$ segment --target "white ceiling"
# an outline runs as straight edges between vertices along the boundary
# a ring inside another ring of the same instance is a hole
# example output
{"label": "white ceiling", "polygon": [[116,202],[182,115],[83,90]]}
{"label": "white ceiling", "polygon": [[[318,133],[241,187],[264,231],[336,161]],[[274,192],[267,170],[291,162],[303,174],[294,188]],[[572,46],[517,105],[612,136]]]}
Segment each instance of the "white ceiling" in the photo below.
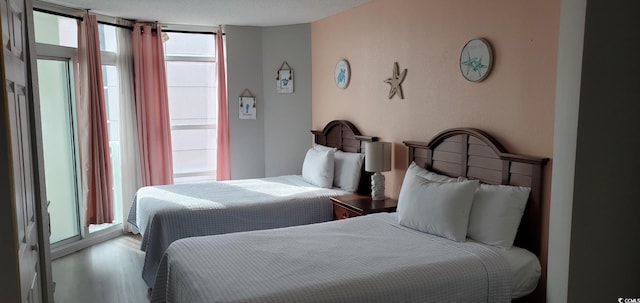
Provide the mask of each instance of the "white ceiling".
{"label": "white ceiling", "polygon": [[197,25],[207,26],[228,25],[257,26],[272,26],[305,23],[309,23],[341,12],[370,1],[371,0],[43,0],[46,2],[60,5],[71,8],[88,9],[95,13],[141,21],[156,21],[166,24]]}

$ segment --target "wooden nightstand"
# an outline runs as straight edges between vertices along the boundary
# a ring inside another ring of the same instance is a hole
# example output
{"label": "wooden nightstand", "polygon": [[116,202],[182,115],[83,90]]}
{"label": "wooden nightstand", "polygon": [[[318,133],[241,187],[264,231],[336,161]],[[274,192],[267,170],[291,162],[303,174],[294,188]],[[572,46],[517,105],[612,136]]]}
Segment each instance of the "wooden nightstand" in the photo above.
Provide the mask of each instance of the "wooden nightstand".
{"label": "wooden nightstand", "polygon": [[334,217],[337,219],[343,219],[379,212],[395,212],[397,205],[397,200],[386,198],[385,200],[373,201],[369,195],[351,194],[347,195],[335,196],[330,198],[333,203]]}

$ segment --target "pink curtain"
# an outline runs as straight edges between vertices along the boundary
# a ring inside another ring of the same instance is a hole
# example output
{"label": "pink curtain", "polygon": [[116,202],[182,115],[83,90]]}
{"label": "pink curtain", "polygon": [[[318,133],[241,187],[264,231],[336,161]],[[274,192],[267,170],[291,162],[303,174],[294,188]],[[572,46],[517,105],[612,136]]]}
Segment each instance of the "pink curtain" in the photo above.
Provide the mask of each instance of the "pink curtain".
{"label": "pink curtain", "polygon": [[222,31],[219,27],[216,33],[216,54],[217,68],[218,108],[217,131],[217,173],[216,180],[227,180],[231,178],[230,159],[230,149],[229,126],[228,106],[226,88],[226,80],[225,61],[223,39],[223,35]]}
{"label": "pink curtain", "polygon": [[96,15],[86,15],[82,21],[78,21],[78,62],[76,71],[78,75],[79,83],[77,87],[77,114],[80,152],[81,172],[83,195],[83,202],[86,213],[86,225],[94,224],[111,223],[114,219],[112,188],[111,168],[104,87],[101,71],[102,71],[100,45]]}
{"label": "pink curtain", "polygon": [[144,186],[168,184],[173,184],[172,151],[170,121],[162,33],[160,27],[153,29],[151,24],[145,24],[135,23],[132,35],[134,70],[134,80],[138,138],[140,155],[142,182]]}

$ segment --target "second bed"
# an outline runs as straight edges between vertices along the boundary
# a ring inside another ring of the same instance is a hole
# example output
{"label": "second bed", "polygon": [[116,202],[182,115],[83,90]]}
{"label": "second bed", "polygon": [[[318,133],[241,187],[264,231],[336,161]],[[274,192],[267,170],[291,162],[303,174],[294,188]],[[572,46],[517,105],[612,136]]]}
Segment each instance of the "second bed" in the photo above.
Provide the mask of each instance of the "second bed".
{"label": "second bed", "polygon": [[[275,228],[323,222],[333,219],[332,204],[328,197],[354,192],[368,193],[369,174],[362,170],[362,142],[375,140],[378,138],[362,136],[357,128],[348,121],[337,120],[329,122],[322,131],[313,131],[316,144],[326,146],[336,150],[335,160],[330,162],[332,177],[334,170],[346,164],[358,164],[348,160],[339,161],[345,157],[351,159],[355,157],[360,159],[360,167],[350,169],[359,175],[349,186],[332,186],[332,183],[321,187],[300,175],[292,175],[264,178],[188,184],[181,184],[143,187],[137,192],[127,220],[136,227],[143,236],[141,249],[146,251],[142,274],[144,280],[150,288],[153,284],[160,260],[167,247],[176,240],[190,237]],[[311,166],[313,172],[326,165],[319,160],[312,162],[318,167]],[[305,165],[310,165],[309,157],[305,157]]]}

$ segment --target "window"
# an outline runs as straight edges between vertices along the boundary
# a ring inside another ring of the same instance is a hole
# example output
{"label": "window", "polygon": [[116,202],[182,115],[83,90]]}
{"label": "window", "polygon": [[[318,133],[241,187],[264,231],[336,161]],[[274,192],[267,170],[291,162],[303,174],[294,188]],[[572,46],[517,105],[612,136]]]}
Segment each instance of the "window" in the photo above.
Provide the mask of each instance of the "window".
{"label": "window", "polygon": [[42,132],[42,147],[44,159],[46,190],[50,223],[50,242],[54,245],[80,236],[80,220],[78,203],[77,168],[74,156],[76,140],[74,133],[75,128],[74,111],[72,100],[73,93],[70,83],[73,79],[71,71],[71,60],[63,58],[59,59],[37,59],[39,85]]}
{"label": "window", "polygon": [[78,39],[78,27],[76,19],[42,12],[34,11],[34,19],[35,39],[37,43],[37,63],[39,83],[43,149],[45,154],[44,160],[46,189],[49,206],[51,229],[50,240],[56,253],[57,248],[88,237],[92,233],[122,222],[122,196],[120,192],[119,164],[118,125],[118,107],[117,76],[115,64],[116,53],[115,30],[109,26],[100,25],[101,44],[105,46],[103,50],[103,75],[105,83],[105,95],[107,102],[111,159],[113,164],[114,204],[115,221],[110,224],[92,225],[85,229],[82,225],[84,215],[81,211],[81,182],[79,168],[75,99],[74,59],[77,55]]}
{"label": "window", "polygon": [[215,180],[216,171],[217,113],[217,90],[215,44],[215,37],[210,34],[188,33],[176,33],[168,32],[169,39],[165,42],[165,55],[172,137],[174,182],[179,183]]}
{"label": "window", "polygon": [[77,48],[77,22],[75,19],[34,11],[34,21],[35,37],[36,43],[40,43],[68,47]]}
{"label": "window", "polygon": [[60,246],[85,237],[92,233],[115,225],[123,221],[120,169],[119,126],[119,107],[118,76],[116,66],[116,55],[117,47],[115,27],[103,24],[99,24],[99,30],[103,64],[102,69],[106,103],[109,143],[112,166],[113,196],[115,220],[112,224],[92,225],[87,229],[81,228],[83,214],[79,203],[80,199],[81,178],[77,167],[79,163],[77,145],[77,135],[75,115],[75,81],[72,67],[77,53],[77,19],[42,12],[34,11],[35,38],[37,45],[39,83],[43,141],[43,149],[46,153],[45,162],[46,172],[51,172],[50,177],[45,179],[48,199],[52,234],[50,240]]}
{"label": "window", "polygon": [[40,100],[42,147],[44,159],[46,191],[50,224],[50,241],[54,248],[80,239],[82,232],[81,223],[79,181],[79,173],[76,156],[77,152],[76,147],[77,143],[73,80],[73,57],[75,56],[77,44],[77,28],[75,19],[34,12],[34,20],[38,54],[37,63]]}

